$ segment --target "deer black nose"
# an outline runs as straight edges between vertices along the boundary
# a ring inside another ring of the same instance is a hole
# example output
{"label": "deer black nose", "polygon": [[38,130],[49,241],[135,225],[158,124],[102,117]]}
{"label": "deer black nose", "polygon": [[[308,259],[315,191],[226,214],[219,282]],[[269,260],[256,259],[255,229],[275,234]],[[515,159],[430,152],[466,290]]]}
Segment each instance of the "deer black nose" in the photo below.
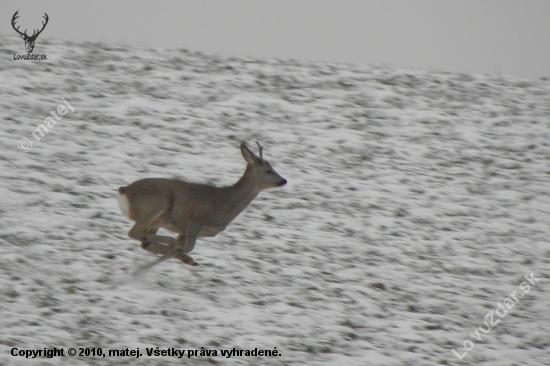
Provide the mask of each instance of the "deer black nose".
{"label": "deer black nose", "polygon": [[287,180],[285,179],[284,179],[277,185],[279,186],[283,186],[287,184]]}

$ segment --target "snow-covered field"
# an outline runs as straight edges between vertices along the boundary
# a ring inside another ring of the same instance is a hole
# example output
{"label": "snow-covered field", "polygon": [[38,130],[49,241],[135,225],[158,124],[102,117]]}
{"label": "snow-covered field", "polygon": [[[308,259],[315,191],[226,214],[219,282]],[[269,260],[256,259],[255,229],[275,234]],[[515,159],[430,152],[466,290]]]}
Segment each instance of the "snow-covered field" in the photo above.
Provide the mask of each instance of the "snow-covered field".
{"label": "snow-covered field", "polygon": [[[0,37],[0,365],[28,365],[29,360],[11,355],[12,349],[76,348],[139,349],[143,357],[59,357],[31,362],[42,365],[164,365],[187,364],[244,365],[550,365],[550,239],[550,81],[343,65],[214,56],[182,50],[146,50],[96,44],[70,44],[39,39],[34,53],[47,53],[48,61],[14,61],[12,55],[24,53],[23,42],[14,35]],[[144,177],[169,177],[219,185],[233,184],[246,168],[238,148],[241,141],[263,143],[265,157],[290,184],[264,192],[218,237],[200,239],[191,255],[202,266],[190,267],[171,259],[132,281],[134,269],[156,258],[126,236],[132,222],[119,211],[115,189]],[[31,134],[65,98],[73,108],[37,142]],[[221,356],[221,350],[277,349],[280,357]],[[146,348],[187,350],[183,358],[146,356]],[[508,313],[499,319],[497,308],[516,291]],[[218,354],[188,358],[187,351],[203,348]],[[483,323],[490,312],[499,323],[489,333]],[[22,137],[33,142],[31,151],[24,153],[17,148]],[[539,281],[522,297],[530,273]]]}

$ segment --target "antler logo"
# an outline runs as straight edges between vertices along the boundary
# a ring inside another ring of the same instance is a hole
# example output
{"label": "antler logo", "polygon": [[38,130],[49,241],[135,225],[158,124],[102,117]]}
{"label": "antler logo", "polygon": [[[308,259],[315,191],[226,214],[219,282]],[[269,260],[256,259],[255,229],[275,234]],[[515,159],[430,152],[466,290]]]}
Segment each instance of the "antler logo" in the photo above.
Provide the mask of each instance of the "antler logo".
{"label": "antler logo", "polygon": [[32,53],[34,48],[35,42],[40,33],[43,31],[47,24],[49,19],[48,15],[45,12],[45,22],[42,22],[43,26],[40,31],[34,30],[32,36],[27,35],[27,30],[23,33],[19,31],[19,25],[16,29],[16,20],[19,16],[18,15],[18,11],[16,11],[12,18],[12,26],[15,31],[21,36],[25,43],[26,50],[28,54]]}

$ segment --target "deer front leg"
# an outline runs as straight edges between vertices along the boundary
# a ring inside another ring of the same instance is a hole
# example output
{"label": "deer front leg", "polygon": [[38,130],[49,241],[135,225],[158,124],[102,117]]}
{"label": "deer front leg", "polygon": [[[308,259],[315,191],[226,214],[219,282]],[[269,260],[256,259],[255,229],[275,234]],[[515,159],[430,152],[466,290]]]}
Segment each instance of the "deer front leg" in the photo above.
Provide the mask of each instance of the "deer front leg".
{"label": "deer front leg", "polygon": [[195,262],[194,259],[185,253],[182,248],[185,248],[186,236],[182,234],[180,234],[177,239],[178,243],[179,243],[178,247],[175,251],[173,258],[177,259],[184,263],[188,265],[195,266],[199,265],[199,263]]}
{"label": "deer front leg", "polygon": [[184,253],[188,253],[193,250],[199,233],[202,226],[199,222],[193,221],[189,221],[187,224],[184,237],[185,241],[183,247],[181,248]]}
{"label": "deer front leg", "polygon": [[185,231],[185,235],[181,234],[177,237],[178,245],[173,251],[172,256],[186,264],[196,266],[200,264],[196,262],[187,253],[193,250],[201,225],[195,222],[189,222],[187,226]]}

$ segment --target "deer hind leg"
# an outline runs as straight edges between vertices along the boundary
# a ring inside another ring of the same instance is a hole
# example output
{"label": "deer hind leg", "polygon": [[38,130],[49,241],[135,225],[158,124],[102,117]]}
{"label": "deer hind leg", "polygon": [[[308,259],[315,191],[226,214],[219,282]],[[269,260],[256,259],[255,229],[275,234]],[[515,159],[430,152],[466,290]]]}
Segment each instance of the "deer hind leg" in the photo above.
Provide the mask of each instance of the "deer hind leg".
{"label": "deer hind leg", "polygon": [[[165,254],[169,248],[169,246],[155,242],[151,242],[147,240],[143,240],[146,238],[142,238],[141,244],[141,248],[147,251],[151,252],[155,254]],[[159,228],[149,228],[144,232],[147,234],[151,234],[155,235],[157,233],[158,229]]]}
{"label": "deer hind leg", "polygon": [[[171,254],[170,252],[173,247],[155,242],[142,241],[141,248],[150,252],[164,256],[170,257],[171,256],[175,259],[179,260],[185,264],[193,266],[199,265],[191,257],[179,250],[174,250]],[[181,243],[185,243],[185,235],[179,235],[176,240]],[[158,228],[146,230],[148,234],[156,234]]]}
{"label": "deer hind leg", "polygon": [[162,212],[155,215],[151,215],[147,220],[137,221],[128,233],[128,237],[138,240],[142,242],[142,248],[147,249],[150,245],[155,244],[165,244],[174,248],[178,247],[178,241],[174,238],[169,236],[157,235],[156,233],[158,229],[156,228],[149,228],[149,225],[164,214]]}

